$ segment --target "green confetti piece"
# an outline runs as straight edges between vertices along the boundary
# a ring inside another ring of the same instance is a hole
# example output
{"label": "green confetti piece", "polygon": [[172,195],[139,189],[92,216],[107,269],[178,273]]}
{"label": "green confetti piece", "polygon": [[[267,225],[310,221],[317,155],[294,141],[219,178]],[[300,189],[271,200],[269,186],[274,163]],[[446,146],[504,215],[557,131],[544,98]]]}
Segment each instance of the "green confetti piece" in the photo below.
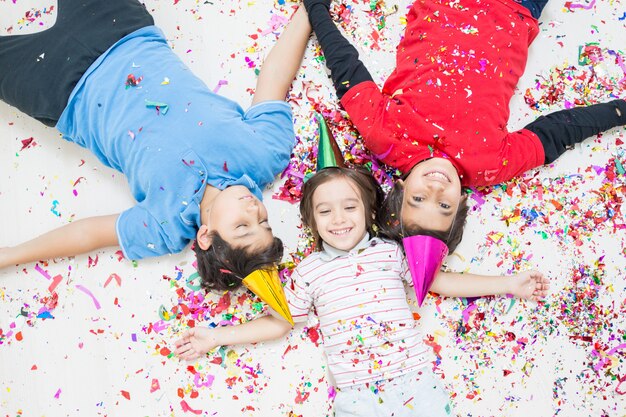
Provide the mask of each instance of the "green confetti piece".
{"label": "green confetti piece", "polygon": [[158,310],[158,314],[161,319],[165,321],[169,321],[176,317],[172,314],[162,305],[161,305]]}
{"label": "green confetti piece", "polygon": [[186,279],[186,287],[193,291],[197,291],[201,289],[201,280],[198,272],[195,272]]}

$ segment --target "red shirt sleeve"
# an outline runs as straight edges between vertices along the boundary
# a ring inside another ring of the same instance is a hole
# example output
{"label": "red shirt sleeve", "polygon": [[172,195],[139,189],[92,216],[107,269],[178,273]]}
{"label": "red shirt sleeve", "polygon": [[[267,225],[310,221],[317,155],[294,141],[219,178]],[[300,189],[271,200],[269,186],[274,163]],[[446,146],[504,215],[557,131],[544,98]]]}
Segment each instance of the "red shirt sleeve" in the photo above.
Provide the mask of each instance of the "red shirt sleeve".
{"label": "red shirt sleeve", "polygon": [[[529,170],[540,166],[544,164],[544,151],[540,139],[532,132],[526,129],[522,129],[517,131],[508,133],[502,140],[502,145],[500,149],[500,155],[485,155],[483,168],[492,165],[493,170],[485,169],[481,172],[477,166],[474,170],[478,174],[470,183],[478,186],[500,184],[520,175]],[[493,161],[499,161],[499,167],[493,167]]]}

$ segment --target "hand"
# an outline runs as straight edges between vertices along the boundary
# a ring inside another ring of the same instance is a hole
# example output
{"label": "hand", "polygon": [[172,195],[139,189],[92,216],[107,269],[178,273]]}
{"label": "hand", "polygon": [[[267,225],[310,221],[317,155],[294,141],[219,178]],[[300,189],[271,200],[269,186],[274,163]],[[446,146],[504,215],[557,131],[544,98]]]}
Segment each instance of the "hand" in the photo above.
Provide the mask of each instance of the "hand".
{"label": "hand", "polygon": [[540,271],[530,270],[532,271],[527,271],[511,276],[512,281],[511,288],[511,293],[516,297],[530,300],[537,301],[543,298],[547,295],[549,287],[549,281]]}
{"label": "hand", "polygon": [[307,12],[308,13],[309,13],[312,7],[318,4],[321,4],[325,6],[328,11],[330,7],[331,0],[304,0],[303,3]]}
{"label": "hand", "polygon": [[192,328],[185,331],[182,337],[175,342],[176,349],[175,354],[181,359],[187,361],[191,361],[199,358],[205,355],[205,354],[219,345],[215,337],[215,331],[204,327],[200,327],[198,328]]}

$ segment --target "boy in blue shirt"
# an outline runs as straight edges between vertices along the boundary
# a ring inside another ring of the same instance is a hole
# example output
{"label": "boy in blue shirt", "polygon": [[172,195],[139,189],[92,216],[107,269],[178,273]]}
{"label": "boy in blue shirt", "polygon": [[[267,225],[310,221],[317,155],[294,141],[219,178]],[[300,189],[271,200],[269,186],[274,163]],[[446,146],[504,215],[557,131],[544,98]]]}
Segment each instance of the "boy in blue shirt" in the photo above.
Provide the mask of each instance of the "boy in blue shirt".
{"label": "boy in blue shirt", "polygon": [[[67,140],[89,149],[106,165],[125,174],[137,204],[123,213],[79,220],[14,247],[0,249],[0,267],[42,259],[74,255],[109,246],[120,245],[126,258],[137,259],[181,251],[192,240],[197,239],[195,247],[200,275],[214,274],[225,277],[227,288],[232,275],[220,271],[234,268],[234,258],[241,265],[240,256],[253,262],[245,267],[251,270],[280,261],[283,248],[279,239],[273,236],[261,198],[262,189],[286,167],[295,141],[290,107],[284,99],[299,66],[311,31],[304,8],[300,8],[266,59],[258,79],[252,105],[246,112],[236,103],[214,93],[184,65],[171,49],[143,5],[134,0],[59,0],[57,21],[52,28],[37,34],[0,37],[0,98],[49,126],[55,126]],[[131,88],[139,81],[141,88]],[[43,53],[46,59],[35,59]],[[166,77],[170,84],[161,84]]]}

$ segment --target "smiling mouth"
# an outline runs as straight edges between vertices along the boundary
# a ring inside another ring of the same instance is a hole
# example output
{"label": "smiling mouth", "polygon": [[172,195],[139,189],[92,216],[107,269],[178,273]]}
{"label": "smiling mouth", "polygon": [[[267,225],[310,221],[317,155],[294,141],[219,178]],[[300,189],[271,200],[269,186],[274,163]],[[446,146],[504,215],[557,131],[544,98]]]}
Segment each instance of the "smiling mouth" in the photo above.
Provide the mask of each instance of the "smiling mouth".
{"label": "smiling mouth", "polygon": [[241,199],[238,200],[244,200],[253,199],[254,197],[252,195],[248,194],[249,195],[245,195],[239,198]]}
{"label": "smiling mouth", "polygon": [[332,230],[328,232],[335,236],[342,236],[347,234],[353,229],[351,228],[346,228],[344,229]]}
{"label": "smiling mouth", "polygon": [[451,182],[450,179],[447,174],[441,171],[429,171],[431,172],[427,172],[424,176],[432,179],[439,180],[447,182]]}

